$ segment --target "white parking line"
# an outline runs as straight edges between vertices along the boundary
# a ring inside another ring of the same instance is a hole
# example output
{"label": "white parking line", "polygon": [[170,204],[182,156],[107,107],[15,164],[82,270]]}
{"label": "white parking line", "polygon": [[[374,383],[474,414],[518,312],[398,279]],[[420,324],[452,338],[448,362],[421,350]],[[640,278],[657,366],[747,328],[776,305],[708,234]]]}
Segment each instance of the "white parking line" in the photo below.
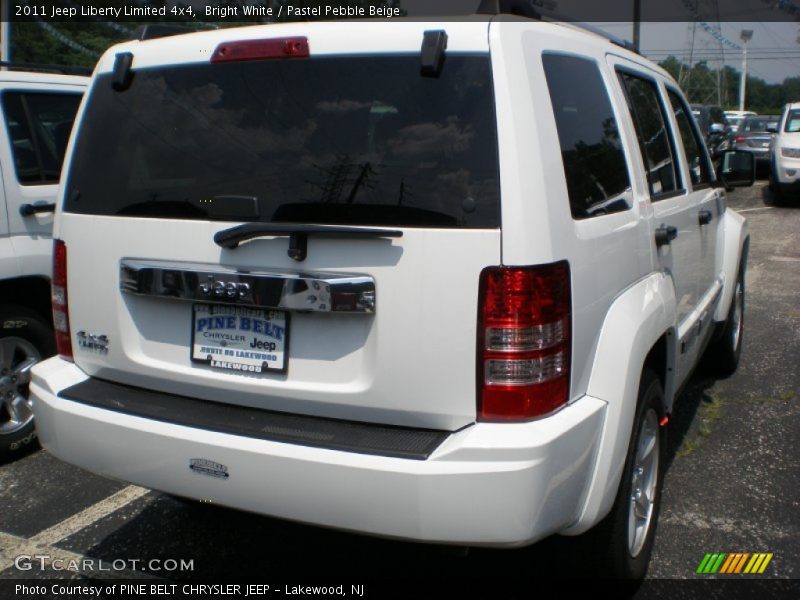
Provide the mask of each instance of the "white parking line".
{"label": "white parking line", "polygon": [[150,490],[136,486],[130,485],[103,500],[35,535],[30,539],[34,544],[52,545],[80,531],[87,526],[103,518],[148,493]]}
{"label": "white parking line", "polygon": [[15,561],[21,556],[26,557],[20,567],[32,566],[31,570],[41,568],[42,560],[47,567],[51,567],[54,563],[59,566],[58,570],[74,573],[76,571],[90,577],[94,575],[104,578],[138,579],[142,578],[153,579],[153,575],[133,570],[115,570],[102,567],[115,564],[114,560],[101,560],[59,548],[53,545],[63,540],[147,494],[150,490],[136,486],[130,485],[76,514],[69,517],[29,538],[20,537],[0,531],[0,572],[15,565]]}
{"label": "white parking line", "polygon": [[74,533],[78,533],[83,528],[103,518],[147,494],[150,490],[133,485],[129,485],[116,493],[80,512],[67,518],[47,529],[41,531],[31,538],[32,542],[48,546],[69,537]]}
{"label": "white parking line", "polygon": [[736,212],[741,213],[756,211],[773,209],[775,207],[769,206],[763,206],[765,207],[760,207],[745,209],[737,209]]}
{"label": "white parking line", "polygon": [[147,572],[125,569],[117,570],[111,567],[118,561],[112,560],[102,560],[66,550],[50,545],[38,543],[32,539],[15,536],[11,534],[0,532],[0,572],[11,567],[18,566],[20,575],[31,577],[34,573],[39,574],[43,563],[46,568],[72,575],[79,573],[89,578],[112,579],[160,579]]}
{"label": "white parking line", "polygon": [[768,260],[779,262],[800,262],[800,257],[780,256],[770,256]]}

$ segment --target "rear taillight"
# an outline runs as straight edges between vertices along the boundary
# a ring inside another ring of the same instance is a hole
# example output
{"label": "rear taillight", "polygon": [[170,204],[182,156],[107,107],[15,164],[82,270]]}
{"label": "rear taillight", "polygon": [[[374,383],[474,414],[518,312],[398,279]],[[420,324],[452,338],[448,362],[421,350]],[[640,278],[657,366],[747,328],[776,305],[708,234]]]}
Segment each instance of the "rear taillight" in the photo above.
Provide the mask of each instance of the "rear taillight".
{"label": "rear taillight", "polygon": [[57,351],[61,358],[72,361],[73,357],[68,312],[67,271],[67,249],[64,242],[56,239],[53,246],[52,300],[53,319],[55,331]]}
{"label": "rear taillight", "polygon": [[257,40],[244,40],[220,43],[212,55],[210,62],[216,63],[285,58],[308,58],[310,53],[307,37],[288,37]]}
{"label": "rear taillight", "polygon": [[566,261],[548,265],[528,267],[489,267],[481,272],[478,332],[478,419],[482,421],[525,421],[553,412],[568,402],[571,347],[571,295],[569,266]]}
{"label": "rear taillight", "polygon": [[742,135],[737,135],[735,138],[735,143],[743,143],[747,140],[746,136]]}

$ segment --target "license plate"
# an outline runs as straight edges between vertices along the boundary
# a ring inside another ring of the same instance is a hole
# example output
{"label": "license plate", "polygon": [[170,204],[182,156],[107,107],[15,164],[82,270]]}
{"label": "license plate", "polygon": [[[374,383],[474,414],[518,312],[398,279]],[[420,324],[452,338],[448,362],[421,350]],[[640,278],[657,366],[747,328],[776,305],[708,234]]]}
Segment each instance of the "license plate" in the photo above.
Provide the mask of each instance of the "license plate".
{"label": "license plate", "polygon": [[193,308],[191,360],[209,365],[214,368],[246,373],[283,372],[287,368],[288,324],[287,312],[226,305],[194,304]]}

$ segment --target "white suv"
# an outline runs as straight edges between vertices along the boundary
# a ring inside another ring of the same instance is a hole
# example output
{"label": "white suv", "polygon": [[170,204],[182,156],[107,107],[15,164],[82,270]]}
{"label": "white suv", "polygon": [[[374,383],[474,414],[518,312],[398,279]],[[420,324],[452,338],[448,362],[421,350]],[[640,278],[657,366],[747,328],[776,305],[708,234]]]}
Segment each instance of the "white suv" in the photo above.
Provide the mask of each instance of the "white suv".
{"label": "white suv", "polygon": [[[616,574],[642,577],[650,554],[664,469],[665,429],[674,399],[710,340],[720,366],[733,371],[741,349],[747,231],[744,219],[729,208],[685,99],[669,74],[633,52],[572,26],[501,16],[462,22],[317,22],[227,29],[117,45],[100,60],[72,147],[56,227],[53,299],[60,355],[36,366],[31,387],[42,443],[54,455],[90,470],[166,492],[273,516],[384,536],[457,544],[512,547],[531,543],[553,533],[577,535],[593,527]],[[729,152],[724,161],[727,185],[753,183],[752,155]]]}
{"label": "white suv", "polygon": [[38,360],[56,353],[50,306],[51,233],[62,160],[81,97],[89,81],[87,77],[19,71],[12,64],[9,70],[0,70],[0,463],[35,440],[33,416],[28,397],[29,368]]}
{"label": "white suv", "polygon": [[770,188],[776,200],[780,200],[792,193],[796,197],[800,197],[800,101],[785,106],[771,145],[770,162]]}

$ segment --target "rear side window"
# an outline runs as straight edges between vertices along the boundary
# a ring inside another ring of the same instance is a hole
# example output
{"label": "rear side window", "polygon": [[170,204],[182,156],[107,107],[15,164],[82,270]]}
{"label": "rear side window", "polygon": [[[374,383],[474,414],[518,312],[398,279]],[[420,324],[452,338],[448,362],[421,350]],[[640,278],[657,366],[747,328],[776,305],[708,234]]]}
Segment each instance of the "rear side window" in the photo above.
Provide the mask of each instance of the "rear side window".
{"label": "rear side window", "polygon": [[691,121],[690,112],[681,98],[672,91],[668,89],[668,96],[678,127],[689,166],[689,173],[692,184],[695,189],[706,184],[710,184],[710,169],[704,152],[702,143],[698,134]]}
{"label": "rear side window", "polygon": [[420,77],[419,54],[407,55],[337,57],[176,66],[135,71],[132,85],[124,92],[113,91],[109,75],[96,78],[82,123],[68,181],[65,210],[91,214],[212,220],[464,228],[499,227],[499,189],[496,123],[490,65],[488,55],[449,55],[439,78]]}
{"label": "rear side window", "polygon": [[742,133],[761,133],[766,132],[769,125],[778,121],[778,118],[748,117],[741,126],[739,132]]}
{"label": "rear side window", "polygon": [[624,72],[619,72],[619,77],[625,91],[642,154],[646,164],[648,181],[651,198],[657,200],[664,196],[671,195],[680,189],[679,178],[676,166],[675,156],[655,82]]}
{"label": "rear side window", "polygon": [[580,219],[623,211],[631,207],[629,196],[630,180],[616,120],[613,113],[607,90],[595,61],[577,57],[545,53],[542,58],[558,133],[564,171],[573,219]]}
{"label": "rear side window", "polygon": [[60,177],[60,173],[66,147],[80,100],[80,94],[59,94],[9,91],[2,94],[2,101],[15,169],[18,182],[23,185],[40,185],[57,183]]}

